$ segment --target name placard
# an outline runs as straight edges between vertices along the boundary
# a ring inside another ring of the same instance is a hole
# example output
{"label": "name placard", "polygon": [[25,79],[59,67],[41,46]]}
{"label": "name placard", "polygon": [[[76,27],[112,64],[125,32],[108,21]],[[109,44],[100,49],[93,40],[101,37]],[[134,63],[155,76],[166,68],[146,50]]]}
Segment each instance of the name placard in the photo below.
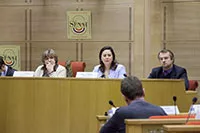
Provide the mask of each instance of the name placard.
{"label": "name placard", "polygon": [[180,113],[178,107],[176,106],[159,106],[169,115],[179,114]]}
{"label": "name placard", "polygon": [[34,71],[15,71],[13,75],[13,77],[33,77],[34,75]]}
{"label": "name placard", "polygon": [[98,73],[96,72],[77,72],[76,77],[77,78],[97,78],[98,77]]}
{"label": "name placard", "polygon": [[193,104],[191,111],[196,114],[196,113],[200,112],[200,104],[195,104],[194,106]]}

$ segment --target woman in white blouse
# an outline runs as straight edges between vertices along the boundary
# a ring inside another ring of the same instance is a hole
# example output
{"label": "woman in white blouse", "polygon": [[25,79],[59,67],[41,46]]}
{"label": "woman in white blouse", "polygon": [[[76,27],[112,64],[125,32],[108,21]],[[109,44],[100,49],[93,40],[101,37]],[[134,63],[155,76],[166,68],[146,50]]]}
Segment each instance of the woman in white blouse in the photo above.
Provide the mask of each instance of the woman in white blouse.
{"label": "woman in white blouse", "polygon": [[43,65],[38,66],[38,67],[35,72],[34,75],[36,77],[66,77],[66,68],[58,64],[58,57],[53,49],[49,49],[45,51],[44,52],[42,55],[42,59]]}
{"label": "woman in white blouse", "polygon": [[115,59],[115,54],[113,48],[109,46],[107,46],[103,47],[100,51],[99,56],[99,60],[100,64],[94,67],[93,72],[97,72],[98,73],[98,77],[105,78],[122,78],[126,77],[126,71],[125,67],[121,64],[118,64],[116,60]]}

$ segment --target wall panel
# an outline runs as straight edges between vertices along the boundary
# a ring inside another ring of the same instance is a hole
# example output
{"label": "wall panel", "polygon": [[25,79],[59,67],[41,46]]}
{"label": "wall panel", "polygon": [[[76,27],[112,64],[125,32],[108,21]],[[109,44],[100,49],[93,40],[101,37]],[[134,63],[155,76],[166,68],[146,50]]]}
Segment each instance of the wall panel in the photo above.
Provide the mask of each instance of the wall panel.
{"label": "wall panel", "polygon": [[72,10],[76,10],[76,8],[74,7],[51,6],[47,6],[43,7],[44,6],[39,6],[37,7],[33,7],[31,8],[32,14],[31,19],[32,17],[32,25],[31,23],[32,31],[32,40],[40,40],[57,41],[67,41],[67,30],[66,11]]}
{"label": "wall panel", "polygon": [[176,59],[176,63],[181,66],[183,66],[187,69],[188,73],[189,79],[195,79],[200,80],[200,73],[198,70],[200,67],[200,61],[198,61],[200,56],[198,53],[199,53],[200,45],[199,46],[200,40],[200,27],[199,29],[200,21],[200,2],[188,1],[170,1],[172,2],[168,2],[164,3],[164,7],[166,7],[166,17],[165,15],[166,23],[166,31],[164,31],[166,34],[166,47],[171,50],[174,51]]}
{"label": "wall panel", "polygon": [[34,5],[44,5],[49,6],[56,5],[59,6],[57,5],[62,6],[66,6],[67,4],[67,6],[75,4],[78,4],[76,3],[80,0],[27,0],[30,1],[31,4]]}
{"label": "wall panel", "polygon": [[92,11],[92,41],[125,41],[129,39],[129,27],[130,23],[129,18],[130,13],[129,12],[129,8],[128,6],[120,5],[102,5],[99,7],[97,7],[97,5],[91,5],[87,6],[83,6],[83,10],[87,10]]}
{"label": "wall panel", "polygon": [[1,6],[5,6],[16,5],[26,5],[29,0],[1,0],[0,3]]}
{"label": "wall panel", "polygon": [[166,30],[167,36],[167,40],[198,40],[200,39],[200,35],[199,33],[200,29],[199,24],[200,26],[200,13],[199,15],[200,9],[200,2],[196,3],[187,3],[181,2],[179,3],[172,3],[166,4],[167,20],[166,19],[167,25],[167,32]]}
{"label": "wall panel", "polygon": [[0,41],[24,41],[25,39],[25,12],[26,8],[22,6],[23,7],[19,7],[15,6],[13,7],[0,7],[0,19],[1,17],[0,26],[1,31],[0,34]]}

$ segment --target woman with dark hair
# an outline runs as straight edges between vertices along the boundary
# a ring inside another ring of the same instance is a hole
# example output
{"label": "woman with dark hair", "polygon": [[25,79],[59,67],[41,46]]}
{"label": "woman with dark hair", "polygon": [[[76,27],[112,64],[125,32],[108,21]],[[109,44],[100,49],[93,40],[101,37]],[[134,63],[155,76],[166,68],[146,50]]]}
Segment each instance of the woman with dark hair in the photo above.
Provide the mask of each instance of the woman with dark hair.
{"label": "woman with dark hair", "polygon": [[118,64],[116,60],[115,59],[115,54],[113,48],[109,46],[106,46],[104,47],[100,50],[99,57],[100,64],[94,67],[94,68],[93,72],[97,72],[98,73],[98,77],[105,78],[122,78],[126,77],[126,72],[125,68],[122,64]]}
{"label": "woman with dark hair", "polygon": [[44,52],[42,55],[42,59],[43,65],[38,66],[38,67],[35,72],[34,75],[36,77],[66,77],[66,71],[65,67],[62,66],[58,64],[58,57],[53,49],[49,49],[45,51]]}

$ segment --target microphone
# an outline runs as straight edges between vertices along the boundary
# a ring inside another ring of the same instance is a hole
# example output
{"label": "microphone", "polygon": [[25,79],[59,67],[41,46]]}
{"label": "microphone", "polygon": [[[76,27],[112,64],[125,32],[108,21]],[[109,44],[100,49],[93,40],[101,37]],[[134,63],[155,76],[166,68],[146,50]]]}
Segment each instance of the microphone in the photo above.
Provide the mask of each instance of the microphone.
{"label": "microphone", "polygon": [[173,100],[176,104],[177,97],[175,96],[173,96]]}
{"label": "microphone", "polygon": [[125,77],[127,77],[127,75],[125,74],[122,75]]}
{"label": "microphone", "polygon": [[105,78],[105,74],[103,74],[99,77],[104,78]]}
{"label": "microphone", "polygon": [[109,104],[114,107],[116,108],[116,107],[111,99],[110,101],[109,99]]}
{"label": "microphone", "polygon": [[198,100],[195,96],[192,100],[193,104],[192,102],[193,106],[197,101]]}
{"label": "microphone", "polygon": [[105,111],[104,116],[108,116],[108,113],[106,112]]}
{"label": "microphone", "polygon": [[117,109],[112,100],[109,100],[109,104],[113,107],[109,110],[108,109],[108,113],[107,113],[109,117],[112,117],[116,110]]}
{"label": "microphone", "polygon": [[175,96],[173,96],[174,106],[175,111],[175,115],[177,115],[176,108],[176,103],[177,97]]}
{"label": "microphone", "polygon": [[190,108],[186,122],[187,123],[188,122],[193,109],[193,106],[197,101],[198,100],[197,97],[194,97],[192,100],[192,106],[191,104]]}

